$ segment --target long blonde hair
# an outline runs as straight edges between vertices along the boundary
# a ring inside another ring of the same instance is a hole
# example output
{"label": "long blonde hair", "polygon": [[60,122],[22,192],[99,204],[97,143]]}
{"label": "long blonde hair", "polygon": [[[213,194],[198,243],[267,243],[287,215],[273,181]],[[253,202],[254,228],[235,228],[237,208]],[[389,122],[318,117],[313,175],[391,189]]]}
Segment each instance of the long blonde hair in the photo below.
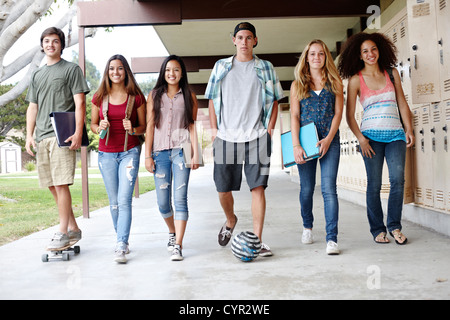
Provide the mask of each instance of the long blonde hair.
{"label": "long blonde hair", "polygon": [[339,93],[342,86],[342,81],[335,65],[331,54],[327,46],[322,40],[314,39],[304,49],[295,68],[294,74],[295,78],[294,83],[294,87],[296,90],[297,97],[299,101],[309,97],[311,88],[312,79],[307,58],[310,48],[314,44],[319,44],[322,46],[326,56],[324,67],[322,69],[322,79],[321,84],[324,88],[328,82],[332,91],[335,95]]}

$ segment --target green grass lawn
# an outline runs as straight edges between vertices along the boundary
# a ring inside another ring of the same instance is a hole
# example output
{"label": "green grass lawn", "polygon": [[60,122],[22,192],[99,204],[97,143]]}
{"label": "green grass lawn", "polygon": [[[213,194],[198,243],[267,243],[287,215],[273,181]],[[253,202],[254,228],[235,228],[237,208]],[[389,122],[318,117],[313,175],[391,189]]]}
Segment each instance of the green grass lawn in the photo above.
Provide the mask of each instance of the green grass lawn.
{"label": "green grass lawn", "polygon": [[[40,189],[36,172],[33,173],[27,173],[4,175],[0,175],[0,246],[40,230],[59,224],[58,211],[52,195],[48,189]],[[109,205],[107,194],[102,178],[90,178],[88,179],[89,187],[89,205],[90,211]],[[72,206],[76,217],[81,216],[83,208],[82,201],[81,178],[76,178],[73,186],[70,187],[72,198]],[[141,176],[139,179],[139,189],[141,194],[154,189],[154,185],[153,176]],[[89,169],[89,175],[99,173],[98,169]],[[141,167],[141,171],[146,170]],[[80,173],[79,168],[76,173]]]}

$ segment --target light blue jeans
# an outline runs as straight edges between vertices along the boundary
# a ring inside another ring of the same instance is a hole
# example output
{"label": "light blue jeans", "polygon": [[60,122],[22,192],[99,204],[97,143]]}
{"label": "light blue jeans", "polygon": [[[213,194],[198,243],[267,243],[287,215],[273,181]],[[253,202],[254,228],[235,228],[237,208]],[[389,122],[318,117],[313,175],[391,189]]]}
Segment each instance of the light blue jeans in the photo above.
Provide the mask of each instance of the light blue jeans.
{"label": "light blue jeans", "polygon": [[300,195],[301,213],[304,228],[312,228],[314,219],[313,214],[313,197],[316,181],[316,174],[317,162],[320,161],[321,173],[321,188],[324,204],[324,209],[326,224],[326,241],[332,241],[337,242],[338,226],[338,218],[339,208],[336,183],[340,156],[340,148],[339,137],[335,136],[327,152],[323,158],[319,160],[317,158],[308,161],[304,164],[297,164],[300,180]]}
{"label": "light blue jeans", "polygon": [[190,168],[186,168],[183,156],[183,150],[179,148],[166,150],[153,152],[152,154],[155,164],[154,178],[159,210],[163,218],[168,218],[173,215],[172,198],[172,191],[173,193],[175,212],[174,219],[188,221],[188,208],[187,201],[188,185],[190,174]]}
{"label": "light blue jeans", "polygon": [[139,169],[141,146],[137,146],[124,152],[113,153],[109,152],[99,152],[99,157],[98,161],[100,170],[104,181],[110,204],[110,210],[115,230],[117,234],[117,242],[121,242],[128,244],[132,218],[132,197],[136,179]]}

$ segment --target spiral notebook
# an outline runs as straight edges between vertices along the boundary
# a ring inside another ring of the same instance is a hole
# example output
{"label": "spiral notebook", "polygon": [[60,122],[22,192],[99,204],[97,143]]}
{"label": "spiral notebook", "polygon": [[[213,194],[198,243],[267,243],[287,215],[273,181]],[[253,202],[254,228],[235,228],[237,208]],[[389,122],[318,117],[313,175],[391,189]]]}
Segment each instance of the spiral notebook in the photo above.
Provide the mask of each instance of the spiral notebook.
{"label": "spiral notebook", "polygon": [[[299,137],[301,146],[305,151],[307,155],[306,161],[319,157],[319,148],[316,146],[319,140],[316,127],[313,121],[300,128],[300,132]],[[288,167],[292,166],[296,164],[294,158],[292,138],[291,131],[281,134],[281,140],[283,163],[284,167]]]}
{"label": "spiral notebook", "polygon": [[[70,147],[71,143],[72,142],[66,143],[65,140],[74,134],[76,127],[75,112],[52,112],[50,115],[51,122],[56,136],[59,147]],[[89,144],[87,132],[85,125],[83,127],[82,146],[88,146]]]}

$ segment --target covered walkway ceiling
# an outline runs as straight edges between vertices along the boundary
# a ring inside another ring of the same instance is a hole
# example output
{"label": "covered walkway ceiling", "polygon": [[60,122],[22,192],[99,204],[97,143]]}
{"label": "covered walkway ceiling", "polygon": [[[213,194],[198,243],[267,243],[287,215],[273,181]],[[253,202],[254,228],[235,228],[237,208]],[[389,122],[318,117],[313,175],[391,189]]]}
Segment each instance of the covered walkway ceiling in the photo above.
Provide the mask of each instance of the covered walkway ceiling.
{"label": "covered walkway ceiling", "polygon": [[[204,92],[214,62],[220,58],[235,54],[235,49],[231,41],[231,34],[236,24],[242,21],[249,21],[255,25],[259,42],[254,52],[260,57],[267,59],[275,65],[284,89],[288,90],[293,77],[293,70],[301,52],[308,42],[315,38],[322,39],[336,56],[340,48],[340,43],[346,39],[349,34],[360,31],[371,12],[367,13],[369,5],[380,5],[380,0],[323,0],[319,2],[307,0],[150,0],[102,0],[91,2],[78,2],[78,25],[82,27],[153,25],[161,40],[170,54],[176,54],[183,57],[189,70],[189,80],[200,99]],[[131,62],[134,73],[146,73],[159,72],[162,58],[136,57]],[[145,42],[145,35],[141,36]],[[202,107],[206,106],[203,100]]]}

